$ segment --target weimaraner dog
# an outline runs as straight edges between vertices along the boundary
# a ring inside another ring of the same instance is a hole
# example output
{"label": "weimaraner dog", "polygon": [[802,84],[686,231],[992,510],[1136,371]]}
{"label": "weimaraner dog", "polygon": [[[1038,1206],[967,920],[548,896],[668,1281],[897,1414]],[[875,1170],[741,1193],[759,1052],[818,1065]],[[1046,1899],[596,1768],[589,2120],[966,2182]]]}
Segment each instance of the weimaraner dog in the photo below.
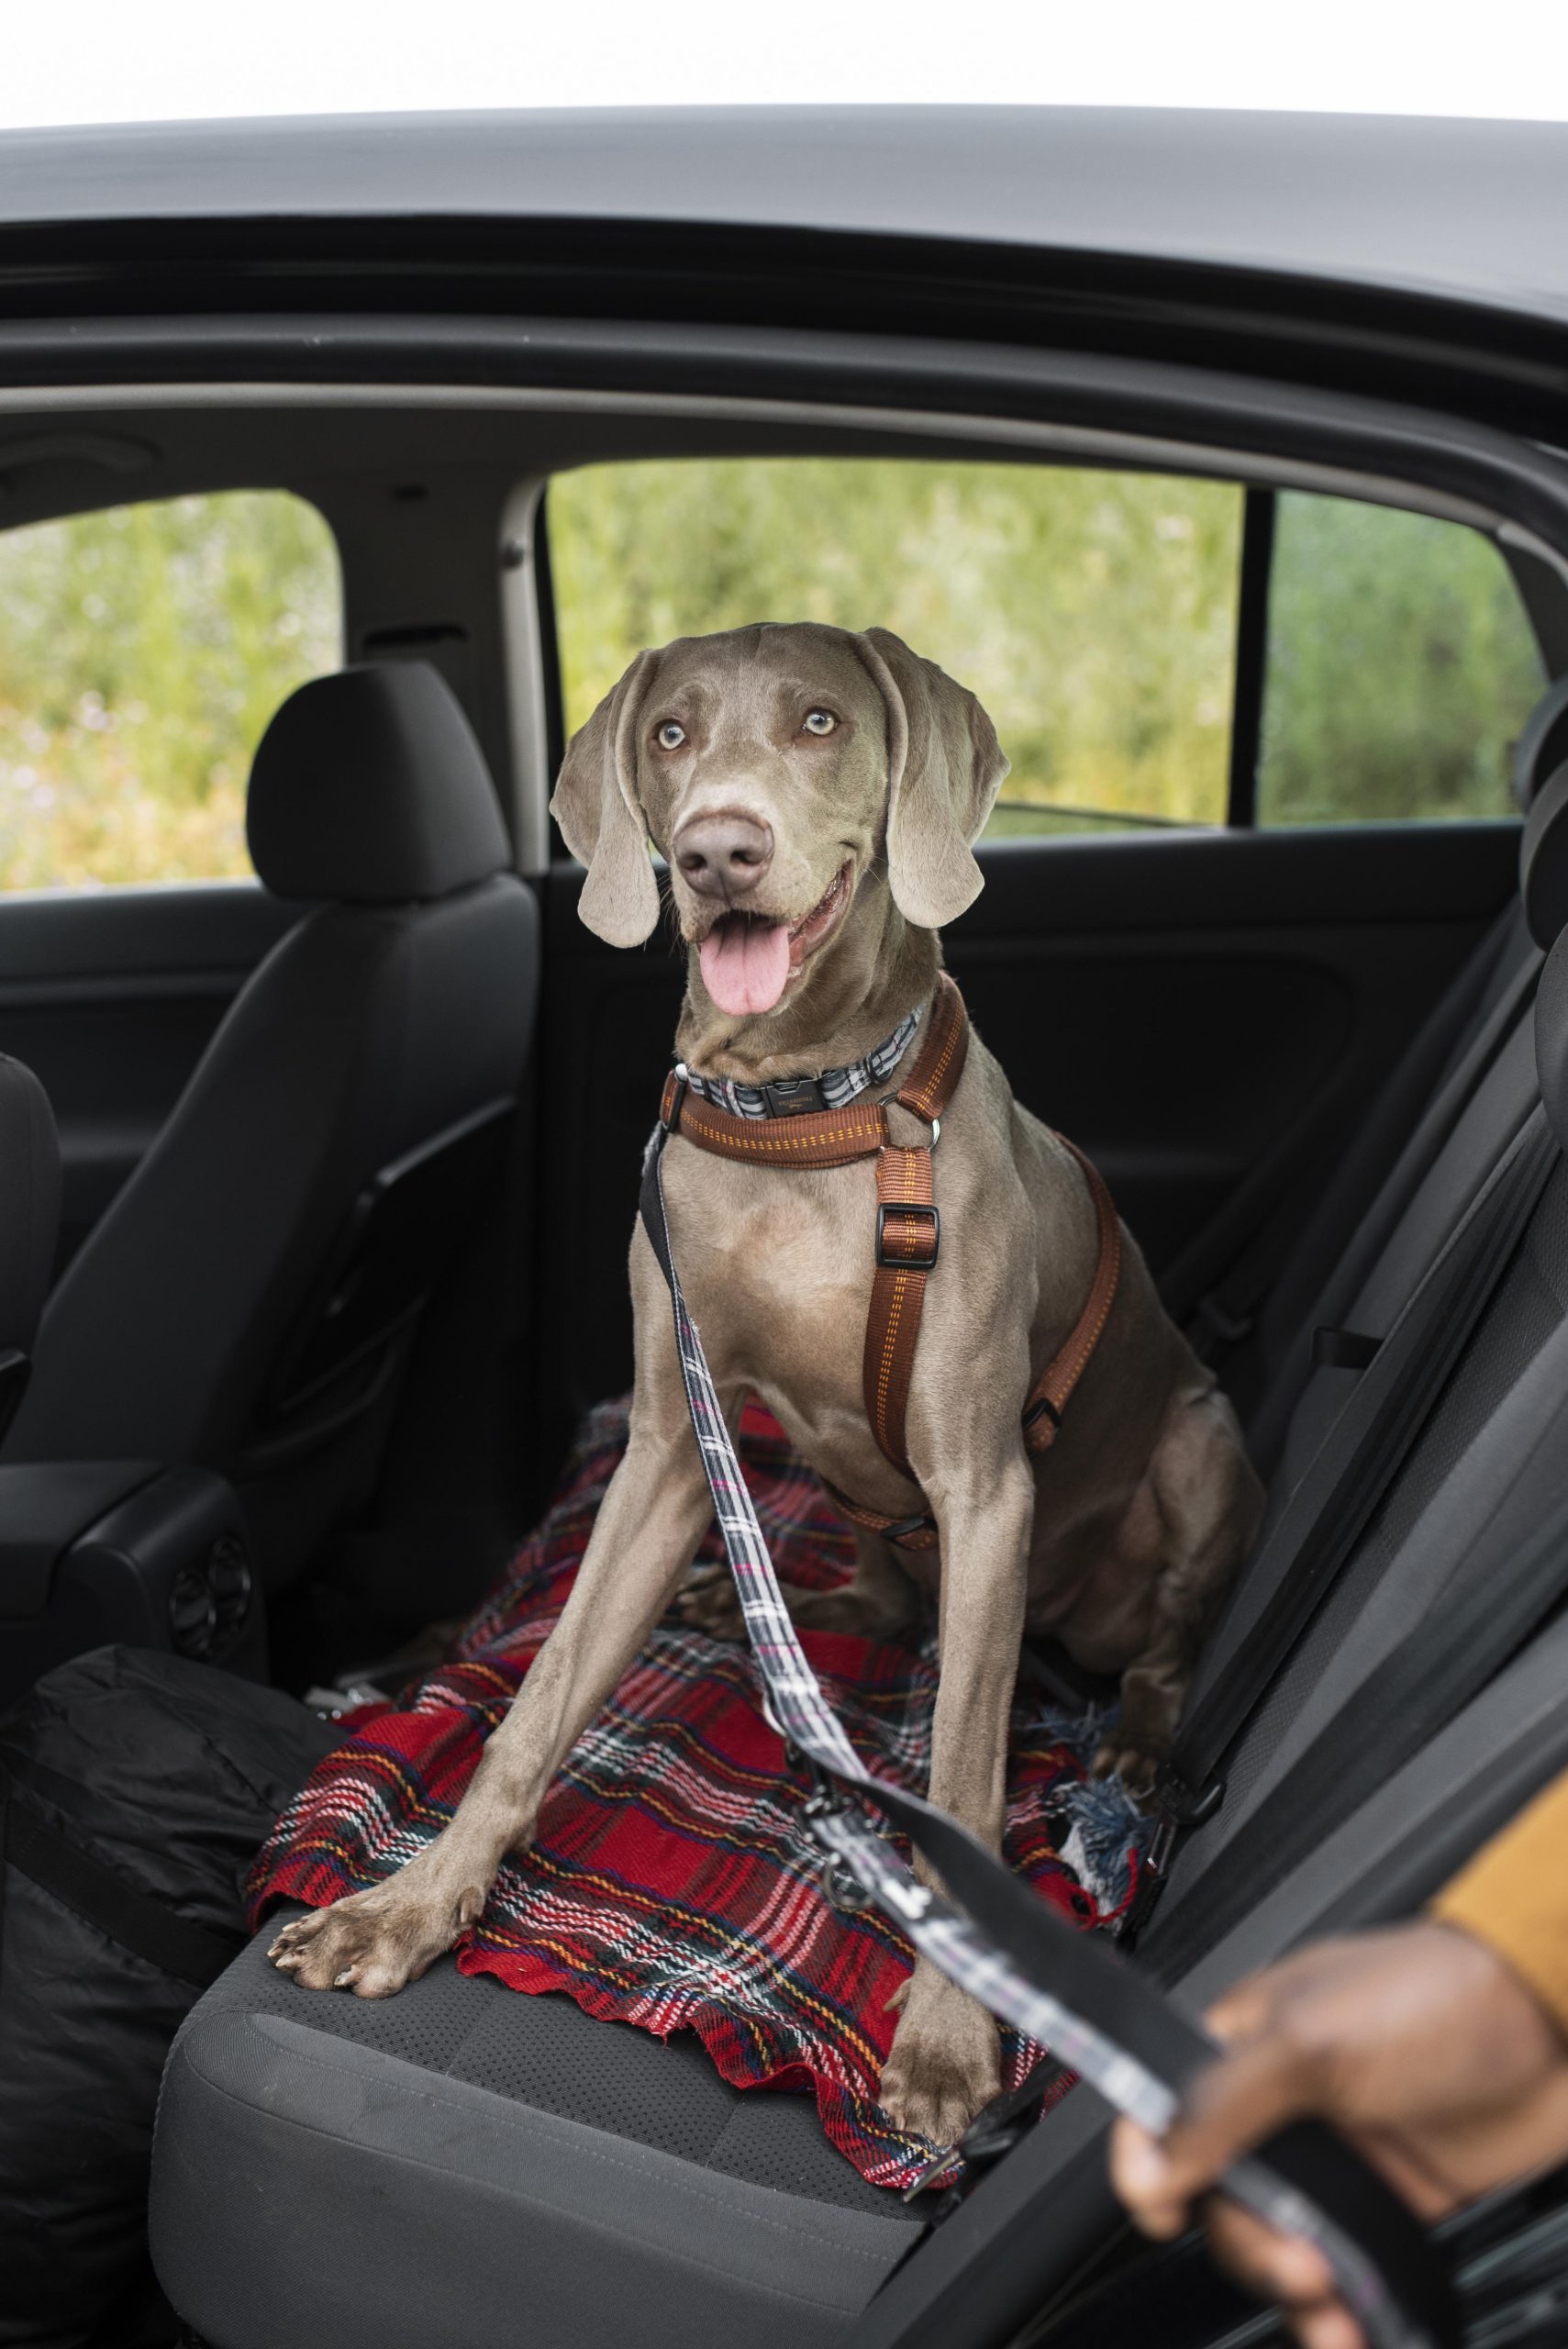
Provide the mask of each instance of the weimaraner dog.
{"label": "weimaraner dog", "polygon": [[[935,1545],[917,1554],[861,1530],[855,1576],[841,1591],[800,1599],[801,1623],[886,1634],[911,1617],[914,1575],[940,1591],[940,1662],[929,1795],[995,1850],[1002,1828],[1010,1704],[1024,1632],[1049,1631],[1084,1668],[1122,1675],[1119,1724],[1095,1761],[1141,1792],[1167,1746],[1205,1620],[1254,1533],[1262,1498],[1228,1403],[1162,1309],[1140,1254],[1124,1231],[1114,1303],[1051,1450],[1031,1453],[1020,1427],[1024,1397],[1081,1316],[1104,1249],[1091,1179],[1072,1150],[1014,1099],[1001,1067],[976,1039],[940,1124],[940,1262],[930,1279],[907,1397],[905,1476],[873,1442],[862,1386],[862,1341],[873,1275],[867,1168],[734,1163],[673,1135],[663,1162],[670,1225],[683,1281],[727,1411],[756,1394],[825,1481],[890,1520],[929,1510]],[[762,624],[642,652],[571,742],[552,804],[567,843],[587,866],[581,918],[612,944],[639,946],[659,923],[662,897],[650,844],[664,855],[689,971],[676,1048],[691,1072],[751,1085],[851,1067],[938,996],[940,930],[983,885],[972,852],[1007,765],[976,698],[887,631]],[[388,1881],[284,1926],[272,1955],[302,1984],[383,1998],[422,1973],[481,1912],[502,1857],[527,1848],[550,1779],[684,1584],[712,1510],[681,1380],[665,1283],[640,1227],[629,1252],[637,1369],[628,1450],[609,1486],[569,1603],[444,1832]],[[998,2088],[998,2044],[992,2019],[921,1960],[908,1982],[880,2094],[895,2122],[947,2144]],[[927,1142],[929,1128],[895,1105],[884,1111],[892,1141]],[[725,1602],[692,1583],[682,1604],[718,1622]]]}

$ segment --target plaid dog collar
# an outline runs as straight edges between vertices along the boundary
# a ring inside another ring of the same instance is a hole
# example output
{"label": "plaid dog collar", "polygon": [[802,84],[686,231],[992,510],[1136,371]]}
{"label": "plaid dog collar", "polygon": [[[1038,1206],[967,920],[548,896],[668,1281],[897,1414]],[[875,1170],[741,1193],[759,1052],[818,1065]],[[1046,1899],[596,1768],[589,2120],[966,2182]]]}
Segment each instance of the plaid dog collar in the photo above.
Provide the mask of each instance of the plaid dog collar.
{"label": "plaid dog collar", "polygon": [[850,1065],[825,1070],[819,1075],[779,1079],[755,1086],[734,1080],[704,1076],[681,1063],[676,1067],[692,1093],[737,1117],[754,1119],[843,1108],[873,1085],[884,1083],[906,1053],[919,1027],[923,1007],[917,1006],[884,1041]]}

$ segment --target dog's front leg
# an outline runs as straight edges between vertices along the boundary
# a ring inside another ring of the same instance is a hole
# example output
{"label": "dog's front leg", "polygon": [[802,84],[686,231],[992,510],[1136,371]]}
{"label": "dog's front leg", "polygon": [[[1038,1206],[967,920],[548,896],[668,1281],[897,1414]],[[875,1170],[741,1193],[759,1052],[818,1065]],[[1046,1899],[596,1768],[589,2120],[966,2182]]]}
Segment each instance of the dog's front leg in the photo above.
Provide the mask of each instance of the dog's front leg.
{"label": "dog's front leg", "polygon": [[[988,1484],[949,1481],[944,1490],[926,1486],[940,1528],[941,1565],[940,1679],[934,1711],[929,1798],[998,1854],[1001,1848],[1011,1706],[1024,1624],[1029,1548],[1034,1511],[1034,1481],[1020,1442]],[[895,2039],[882,2076],[880,2100],[897,2125],[944,2145],[953,2143],[1001,2085],[996,2025],[989,2014],[922,1957],[908,1980]],[[934,1884],[934,1874],[917,1859],[917,1873]]]}
{"label": "dog's front leg", "polygon": [[646,1312],[639,1296],[638,1388],[628,1450],[607,1488],[569,1601],[506,1716],[493,1734],[453,1819],[437,1839],[387,1881],[284,1925],[270,1952],[274,1963],[309,1988],[348,1987],[362,1998],[388,1997],[422,1973],[481,1912],[502,1858],[530,1842],[544,1794],[555,1772],[649,1637],[711,1519],[711,1500],[685,1408],[667,1305],[662,1316],[651,1309],[663,1297],[662,1282]]}

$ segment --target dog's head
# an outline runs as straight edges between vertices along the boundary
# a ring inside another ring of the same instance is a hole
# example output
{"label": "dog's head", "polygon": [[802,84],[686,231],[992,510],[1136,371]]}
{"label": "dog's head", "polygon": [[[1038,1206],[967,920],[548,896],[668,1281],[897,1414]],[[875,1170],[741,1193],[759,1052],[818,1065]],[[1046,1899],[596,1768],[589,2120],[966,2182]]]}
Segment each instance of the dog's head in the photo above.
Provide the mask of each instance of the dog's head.
{"label": "dog's head", "polygon": [[697,950],[704,985],[719,1010],[736,1017],[772,1011],[871,892],[885,888],[907,922],[934,930],[963,910],[983,885],[971,851],[1008,768],[990,720],[975,697],[884,629],[858,634],[827,626],[764,624],[644,651],[570,743],[551,805],[568,847],[589,867],[580,907],[584,923],[612,944],[637,945],[652,932],[660,908],[649,843],[667,858],[682,936]]}

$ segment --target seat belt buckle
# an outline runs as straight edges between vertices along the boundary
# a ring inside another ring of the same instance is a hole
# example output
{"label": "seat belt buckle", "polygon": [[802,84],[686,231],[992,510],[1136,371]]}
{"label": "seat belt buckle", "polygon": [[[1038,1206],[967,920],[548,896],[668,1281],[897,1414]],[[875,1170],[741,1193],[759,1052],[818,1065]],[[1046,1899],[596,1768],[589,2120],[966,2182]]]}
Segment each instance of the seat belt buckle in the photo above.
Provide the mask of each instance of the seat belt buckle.
{"label": "seat belt buckle", "polygon": [[1155,1826],[1142,1858],[1140,1887],[1129,1925],[1143,1922],[1166,1874],[1180,1833],[1207,1823],[1219,1809],[1226,1793],[1226,1779],[1216,1774],[1195,1793],[1167,1767],[1161,1770],[1154,1787]]}
{"label": "seat belt buckle", "polygon": [[[933,1205],[893,1201],[878,1204],[874,1263],[880,1268],[929,1273],[935,1268],[940,1252],[940,1220],[939,1209]],[[887,1221],[890,1216],[925,1219],[928,1252],[922,1255],[902,1252],[892,1255],[887,1251]]]}
{"label": "seat belt buckle", "polygon": [[1312,1362],[1314,1366],[1361,1372],[1368,1367],[1375,1357],[1383,1342],[1382,1338],[1348,1329],[1319,1325],[1314,1329],[1312,1339]]}

